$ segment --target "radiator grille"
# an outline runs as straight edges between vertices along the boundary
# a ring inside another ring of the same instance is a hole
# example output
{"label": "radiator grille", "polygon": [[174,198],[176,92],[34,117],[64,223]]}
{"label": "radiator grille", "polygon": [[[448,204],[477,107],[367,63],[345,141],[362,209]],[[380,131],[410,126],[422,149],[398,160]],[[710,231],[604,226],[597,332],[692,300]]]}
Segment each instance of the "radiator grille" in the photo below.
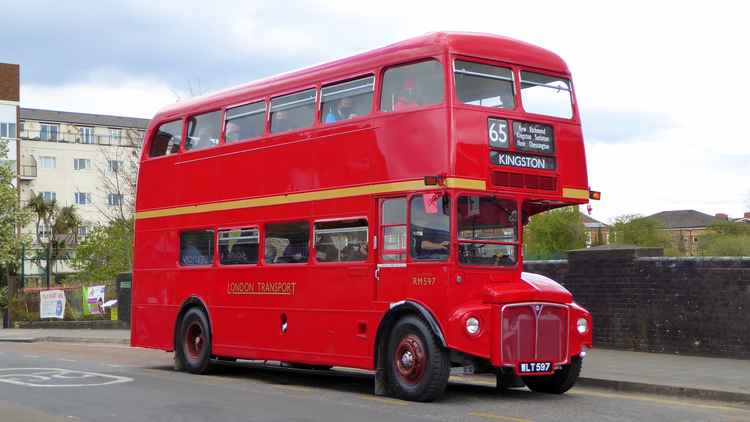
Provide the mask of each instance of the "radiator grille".
{"label": "radiator grille", "polygon": [[492,172],[492,183],[497,186],[518,188],[522,188],[551,191],[555,191],[557,187],[555,177],[505,172]]}
{"label": "radiator grille", "polygon": [[567,357],[568,331],[568,308],[562,305],[539,303],[529,303],[531,304],[508,305],[502,308],[501,340],[502,360],[504,365],[514,365],[520,362],[539,361],[549,361],[555,363],[560,363],[565,361]]}

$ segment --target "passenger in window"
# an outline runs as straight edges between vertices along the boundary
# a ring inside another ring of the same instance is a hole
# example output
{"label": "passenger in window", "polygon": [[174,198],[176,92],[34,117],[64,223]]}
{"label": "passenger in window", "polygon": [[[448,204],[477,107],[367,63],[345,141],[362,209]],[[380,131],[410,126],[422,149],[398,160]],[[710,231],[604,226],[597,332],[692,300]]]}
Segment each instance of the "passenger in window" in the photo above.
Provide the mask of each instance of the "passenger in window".
{"label": "passenger in window", "polygon": [[234,122],[230,121],[226,123],[225,132],[225,143],[231,143],[240,140],[240,126]]}
{"label": "passenger in window", "polygon": [[183,249],[182,254],[182,260],[183,264],[188,265],[205,265],[210,264],[209,258],[196,246],[196,241],[191,237],[186,237],[186,243]]}
{"label": "passenger in window", "polygon": [[288,131],[292,129],[291,120],[288,111],[284,110],[281,110],[274,113],[273,120],[273,132],[284,132]]}
{"label": "passenger in window", "polygon": [[339,252],[335,245],[334,241],[330,235],[326,234],[320,237],[320,239],[316,248],[316,257],[318,261],[325,262],[333,262],[339,260],[338,253]]}
{"label": "passenger in window", "polygon": [[324,121],[326,123],[332,123],[343,120],[346,120],[358,116],[354,111],[354,106],[353,101],[351,97],[344,97],[336,102],[326,115]]}
{"label": "passenger in window", "polygon": [[407,110],[419,106],[417,99],[416,83],[414,79],[406,79],[403,84],[402,88],[397,97],[394,107],[394,111]]}
{"label": "passenger in window", "polygon": [[367,259],[367,242],[353,242],[348,245],[342,250],[342,261],[363,261]]}

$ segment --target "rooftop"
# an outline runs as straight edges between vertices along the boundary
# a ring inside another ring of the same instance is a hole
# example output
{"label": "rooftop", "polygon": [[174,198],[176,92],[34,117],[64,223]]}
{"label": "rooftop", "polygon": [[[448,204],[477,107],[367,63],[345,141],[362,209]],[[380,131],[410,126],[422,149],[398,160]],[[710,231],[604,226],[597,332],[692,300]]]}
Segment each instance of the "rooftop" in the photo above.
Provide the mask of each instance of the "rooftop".
{"label": "rooftop", "polygon": [[696,228],[707,227],[715,221],[716,217],[694,210],[676,210],[672,211],[663,211],[649,216],[647,217],[658,221],[667,229],[692,228]]}
{"label": "rooftop", "polygon": [[141,118],[118,116],[71,112],[48,110],[42,109],[20,108],[20,116],[21,120],[31,120],[51,122],[57,122],[95,126],[101,126],[121,128],[125,128],[146,129],[149,120]]}
{"label": "rooftop", "polygon": [[591,227],[595,228],[602,227],[608,227],[608,225],[600,221],[595,219],[584,213],[580,213],[582,221],[586,227]]}

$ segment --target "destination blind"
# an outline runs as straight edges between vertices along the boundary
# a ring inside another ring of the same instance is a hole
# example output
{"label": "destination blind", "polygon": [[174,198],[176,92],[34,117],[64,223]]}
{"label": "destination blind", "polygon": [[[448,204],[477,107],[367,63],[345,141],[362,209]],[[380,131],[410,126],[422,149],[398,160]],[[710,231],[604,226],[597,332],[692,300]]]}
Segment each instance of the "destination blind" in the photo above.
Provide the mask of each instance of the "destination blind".
{"label": "destination blind", "polygon": [[538,156],[532,156],[506,152],[490,151],[490,162],[495,165],[544,170],[556,170],[556,161],[554,157]]}

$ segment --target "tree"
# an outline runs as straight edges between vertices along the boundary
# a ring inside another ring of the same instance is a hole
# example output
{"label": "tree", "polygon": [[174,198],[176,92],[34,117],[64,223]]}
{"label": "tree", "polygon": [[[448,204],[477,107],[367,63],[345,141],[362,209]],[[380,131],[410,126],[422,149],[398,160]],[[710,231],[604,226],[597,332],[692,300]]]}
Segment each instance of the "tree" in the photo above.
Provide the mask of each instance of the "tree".
{"label": "tree", "polygon": [[36,216],[36,238],[44,256],[47,289],[50,287],[51,273],[55,263],[66,256],[67,249],[77,243],[78,228],[82,223],[73,205],[61,207],[58,206],[55,200],[48,201],[40,194],[30,200],[26,208]]}
{"label": "tree", "polygon": [[669,254],[673,254],[674,250],[668,234],[663,230],[663,226],[659,221],[638,215],[624,215],[615,218],[614,222],[611,226],[610,231],[610,243],[626,245],[632,245],[648,247],[663,247]]}
{"label": "tree", "polygon": [[719,221],[710,225],[706,234],[702,235],[700,239],[698,251],[699,255],[708,256],[750,256],[750,224],[725,221]]}
{"label": "tree", "polygon": [[131,218],[114,221],[108,225],[96,227],[77,247],[75,256],[71,264],[78,273],[75,278],[82,281],[105,281],[114,280],[117,273],[131,271],[133,232],[133,222]]}
{"label": "tree", "polygon": [[530,220],[529,224],[525,227],[524,238],[524,255],[531,259],[550,259],[563,258],[565,251],[585,247],[585,229],[577,206],[572,206],[549,211],[535,215]]}
{"label": "tree", "polygon": [[[24,242],[24,238],[18,238],[15,231],[29,222],[30,215],[19,206],[17,189],[13,182],[15,175],[13,169],[4,163],[8,152],[7,141],[0,140],[0,280],[9,281],[10,274],[15,272],[20,251]],[[13,294],[13,285],[9,294]]]}

